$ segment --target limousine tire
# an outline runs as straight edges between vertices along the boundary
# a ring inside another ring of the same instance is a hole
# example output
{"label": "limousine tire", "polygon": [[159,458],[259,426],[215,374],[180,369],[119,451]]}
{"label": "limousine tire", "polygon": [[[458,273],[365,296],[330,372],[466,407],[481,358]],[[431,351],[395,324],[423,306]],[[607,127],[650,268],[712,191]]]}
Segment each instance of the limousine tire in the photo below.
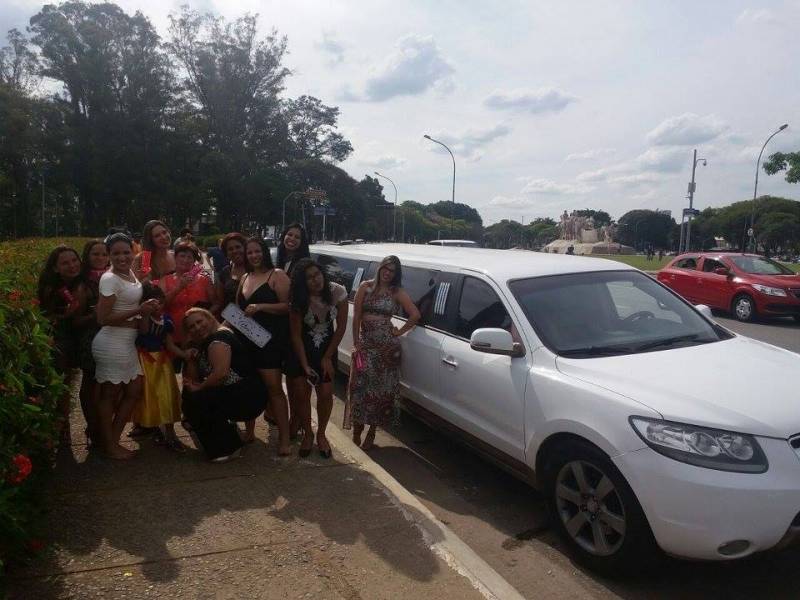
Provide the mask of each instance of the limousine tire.
{"label": "limousine tire", "polygon": [[736,296],[733,300],[731,310],[736,319],[742,322],[751,322],[755,320],[757,315],[755,302],[752,297],[743,293]]}
{"label": "limousine tire", "polygon": [[655,565],[661,555],[639,502],[625,479],[603,452],[591,444],[571,439],[553,448],[545,467],[543,487],[551,520],[555,531],[577,562],[592,570],[609,575],[617,575],[645,570]]}

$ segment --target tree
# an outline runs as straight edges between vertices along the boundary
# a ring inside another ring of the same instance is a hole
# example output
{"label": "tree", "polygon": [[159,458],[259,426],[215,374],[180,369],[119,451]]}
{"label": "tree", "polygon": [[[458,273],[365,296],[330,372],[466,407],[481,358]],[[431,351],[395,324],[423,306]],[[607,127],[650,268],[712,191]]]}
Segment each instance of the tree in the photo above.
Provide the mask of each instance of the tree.
{"label": "tree", "polygon": [[0,83],[23,93],[31,93],[38,84],[39,80],[37,72],[39,65],[37,56],[30,48],[29,42],[22,33],[15,29],[11,29],[7,35],[9,45],[0,49]]}
{"label": "tree", "polygon": [[797,152],[787,153],[778,152],[771,155],[768,160],[764,163],[763,167],[766,173],[770,175],[786,170],[786,174],[785,178],[788,183],[796,183],[800,182],[800,151]]}
{"label": "tree", "polygon": [[164,178],[169,176],[170,155],[165,155],[166,117],[171,105],[173,83],[169,60],[164,52],[159,38],[148,19],[138,12],[132,16],[113,4],[89,4],[78,1],[45,6],[31,20],[32,41],[40,48],[43,75],[63,83],[63,93],[52,100],[63,112],[69,139],[69,149],[62,158],[78,193],[81,208],[83,230],[97,232],[114,223],[162,215],[169,200],[163,194]]}
{"label": "tree", "polygon": [[779,251],[783,251],[796,248],[800,243],[800,216],[796,214],[781,212],[771,212],[764,216],[760,223],[760,231],[759,240],[766,250],[773,254]]}
{"label": "tree", "polygon": [[602,210],[582,209],[584,210],[576,210],[572,212],[572,215],[577,216],[591,217],[593,219],[594,223],[597,228],[610,224],[612,220],[609,214]]}
{"label": "tree", "polygon": [[668,247],[670,240],[670,236],[674,223],[672,217],[663,213],[651,210],[637,209],[624,214],[618,221],[617,239],[622,243],[639,249],[651,246],[658,248]]}
{"label": "tree", "polygon": [[303,159],[307,158],[339,162],[345,160],[353,151],[352,145],[344,137],[341,133],[335,131],[339,113],[338,107],[331,107],[323,105],[321,101],[314,97],[304,95],[295,100],[286,100],[284,108],[285,117],[288,124],[289,134],[292,145],[292,156],[297,159]]}

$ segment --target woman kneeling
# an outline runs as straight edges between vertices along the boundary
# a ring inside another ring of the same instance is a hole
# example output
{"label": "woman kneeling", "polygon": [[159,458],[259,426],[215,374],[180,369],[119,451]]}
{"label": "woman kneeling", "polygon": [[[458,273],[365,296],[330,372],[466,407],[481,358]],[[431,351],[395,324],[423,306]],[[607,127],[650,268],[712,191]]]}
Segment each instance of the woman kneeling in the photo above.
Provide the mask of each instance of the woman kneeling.
{"label": "woman kneeling", "polygon": [[183,318],[184,329],[199,346],[199,353],[196,361],[190,362],[184,375],[183,394],[183,413],[194,431],[208,458],[215,462],[224,462],[239,455],[242,444],[235,422],[254,419],[264,410],[266,389],[248,353],[239,340],[230,329],[220,325],[209,311],[201,308],[190,308]]}

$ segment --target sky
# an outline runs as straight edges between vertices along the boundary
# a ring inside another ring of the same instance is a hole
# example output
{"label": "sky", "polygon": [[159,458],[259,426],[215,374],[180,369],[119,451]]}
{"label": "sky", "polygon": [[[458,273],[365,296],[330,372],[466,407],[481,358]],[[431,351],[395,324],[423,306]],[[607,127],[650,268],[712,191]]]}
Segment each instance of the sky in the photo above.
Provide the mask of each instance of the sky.
{"label": "sky", "polygon": [[[525,222],[583,208],[608,211],[614,219],[635,208],[670,210],[676,219],[685,205],[695,147],[707,164],[697,166],[694,206],[701,209],[752,198],[757,157],[762,144],[782,123],[790,126],[771,140],[765,153],[800,150],[800,73],[793,59],[800,54],[800,0],[590,1],[439,1],[205,0],[188,2],[193,8],[233,19],[245,13],[259,14],[259,25],[265,36],[272,28],[289,39],[285,64],[292,70],[284,96],[313,95],[341,109],[339,126],[356,150],[341,166],[357,180],[378,171],[395,181],[399,199],[428,203],[451,199],[453,163],[444,149],[423,137],[424,133],[447,144],[456,156],[455,200],[476,208],[487,225],[506,218]],[[126,12],[142,11],[166,39],[169,15],[187,0],[118,0]],[[0,29],[24,28],[43,3],[30,0],[4,0],[0,6]],[[758,193],[800,199],[800,185],[760,172]],[[382,179],[387,200],[394,201],[393,186]]]}

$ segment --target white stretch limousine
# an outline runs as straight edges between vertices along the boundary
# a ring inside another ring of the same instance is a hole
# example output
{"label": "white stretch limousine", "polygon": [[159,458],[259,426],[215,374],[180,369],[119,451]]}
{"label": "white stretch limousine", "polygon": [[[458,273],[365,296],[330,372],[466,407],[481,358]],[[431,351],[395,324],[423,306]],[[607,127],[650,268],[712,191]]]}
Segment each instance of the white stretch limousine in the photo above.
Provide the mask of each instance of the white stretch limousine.
{"label": "white stretch limousine", "polygon": [[[312,256],[353,294],[360,282],[373,277],[382,256],[396,254],[402,262],[403,286],[423,314],[419,327],[403,338],[402,385],[407,408],[432,424],[459,435],[474,448],[543,491],[557,531],[577,558],[591,567],[608,571],[633,568],[662,550],[673,555],[701,559],[735,559],[790,542],[800,530],[800,401],[796,374],[800,373],[800,355],[733,334],[712,321],[707,307],[694,307],[644,273],[609,260],[525,252],[389,244],[380,245],[312,247]],[[348,331],[340,348],[341,365],[349,365],[351,336]]]}

